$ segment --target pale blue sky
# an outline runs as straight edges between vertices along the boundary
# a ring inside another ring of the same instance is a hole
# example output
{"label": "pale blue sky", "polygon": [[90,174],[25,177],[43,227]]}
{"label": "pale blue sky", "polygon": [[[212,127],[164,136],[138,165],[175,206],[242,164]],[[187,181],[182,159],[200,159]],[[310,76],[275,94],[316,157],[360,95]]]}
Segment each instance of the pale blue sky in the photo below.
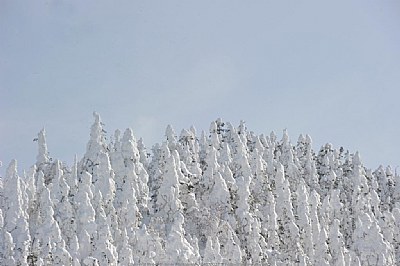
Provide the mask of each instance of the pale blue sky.
{"label": "pale blue sky", "polygon": [[364,163],[372,169],[381,164],[400,165],[398,150],[400,142],[400,1],[224,1],[105,1],[51,0],[43,1],[1,0],[0,5],[0,160],[4,162],[0,172],[2,176],[10,160],[15,157],[20,163],[20,169],[27,168],[35,162],[37,147],[32,140],[44,125],[47,132],[49,150],[52,156],[71,163],[75,154],[83,155],[88,138],[94,109],[100,113],[110,135],[116,129],[132,128],[137,138],[142,137],[148,147],[162,140],[166,124],[171,124],[177,132],[193,125],[199,130],[208,129],[210,121],[220,117],[237,125],[240,120],[245,120],[249,129],[258,134],[274,130],[280,137],[284,128],[288,130],[293,143],[301,132],[312,135],[315,150],[327,142],[355,151],[360,151]]}

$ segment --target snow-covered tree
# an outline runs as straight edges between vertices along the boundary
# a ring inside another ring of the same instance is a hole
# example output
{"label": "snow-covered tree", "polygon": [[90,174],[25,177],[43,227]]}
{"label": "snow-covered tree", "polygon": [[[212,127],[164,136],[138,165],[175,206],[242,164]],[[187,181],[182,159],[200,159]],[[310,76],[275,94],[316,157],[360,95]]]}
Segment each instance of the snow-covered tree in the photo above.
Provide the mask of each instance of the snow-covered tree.
{"label": "snow-covered tree", "polygon": [[274,192],[276,193],[276,211],[278,218],[278,233],[281,242],[280,247],[281,249],[289,251],[287,254],[291,261],[294,261],[296,254],[300,254],[301,247],[300,244],[300,240],[299,229],[295,222],[295,217],[294,217],[291,199],[291,193],[288,181],[285,177],[283,164],[278,164],[276,168],[276,172],[275,183],[276,188]]}
{"label": "snow-covered tree", "polygon": [[185,235],[184,228],[183,230],[184,216],[179,212],[177,212],[173,220],[171,228],[168,235],[166,239],[166,246],[165,250],[166,254],[166,263],[195,263],[199,261],[199,258],[195,255],[197,255],[194,249],[186,239],[184,235]]}
{"label": "snow-covered tree", "polygon": [[52,265],[56,264],[63,265],[70,265],[72,262],[72,257],[66,249],[65,242],[61,235],[61,231],[58,224],[54,218],[54,212],[51,199],[50,192],[47,187],[44,187],[40,195],[39,200],[39,221],[37,229],[35,236],[35,240],[38,244],[39,248],[39,255],[46,265]]}
{"label": "snow-covered tree", "polygon": [[163,262],[165,258],[165,252],[162,245],[162,240],[156,232],[151,232],[151,234],[145,225],[141,225],[143,226],[137,230],[136,234],[134,239],[132,239],[133,245],[132,251],[133,253],[133,257],[134,263],[139,264],[155,264],[155,262]]}
{"label": "snow-covered tree", "polygon": [[344,245],[343,235],[340,231],[340,222],[338,219],[334,219],[334,220],[330,228],[329,237],[329,249],[332,257],[331,262],[332,265],[337,265],[344,266],[345,264],[345,255],[347,252],[347,250]]}
{"label": "snow-covered tree", "polygon": [[80,258],[82,261],[93,254],[93,242],[96,236],[97,227],[96,220],[96,214],[92,204],[93,197],[92,186],[92,176],[87,172],[83,172],[80,177],[79,189],[75,198],[76,204],[76,208],[78,230],[79,248]]}
{"label": "snow-covered tree", "polygon": [[366,213],[359,215],[356,224],[356,228],[353,235],[353,246],[355,251],[360,258],[361,265],[394,265],[394,261],[393,252],[387,242],[380,233],[380,229],[378,225],[371,216]]}
{"label": "snow-covered tree", "polygon": [[36,165],[40,168],[44,167],[42,166],[49,163],[50,161],[49,152],[48,154],[46,139],[45,135],[46,135],[44,127],[38,134],[38,138],[36,139],[38,142],[38,154],[36,158]]}
{"label": "snow-covered tree", "polygon": [[117,265],[125,265],[130,266],[134,264],[133,254],[132,249],[129,243],[129,239],[125,228],[124,231],[122,233],[122,244],[120,249],[119,249]]}
{"label": "snow-covered tree", "polygon": [[114,240],[112,235],[110,226],[111,222],[110,217],[107,217],[104,209],[101,203],[103,202],[102,195],[100,191],[96,191],[94,200],[99,203],[96,207],[96,215],[97,229],[96,235],[93,242],[93,255],[98,261],[99,265],[117,265],[118,257],[117,251],[114,245]]}
{"label": "snow-covered tree", "polygon": [[80,159],[76,156],[71,167],[49,156],[44,128],[37,136],[38,152],[34,165],[20,177],[17,172],[16,160],[12,161],[0,183],[0,265],[113,265],[202,263],[292,265],[398,265],[400,261],[400,175],[389,166],[372,171],[363,165],[359,153],[351,153],[343,148],[335,149],[328,143],[317,152],[313,150],[311,136],[301,135],[293,146],[285,129],[280,141],[273,132],[268,136],[249,131],[242,120],[237,128],[219,118],[211,123],[208,135],[203,131],[199,137],[194,127],[182,131],[178,138],[172,126],[166,128],[164,143],[154,145],[149,154],[146,150],[143,139],[137,140],[129,128],[122,134],[118,129],[109,143],[99,115],[94,112],[94,121],[84,156]]}
{"label": "snow-covered tree", "polygon": [[393,238],[393,245],[394,249],[395,261],[398,262],[400,261],[400,209],[396,207],[397,208],[394,208],[392,212],[394,219]]}
{"label": "snow-covered tree", "polygon": [[[81,168],[93,175],[93,168],[99,163],[98,158],[99,154],[103,153],[107,153],[109,149],[106,142],[105,131],[102,126],[104,125],[101,121],[100,115],[94,111],[93,115],[95,119],[94,123],[91,127],[90,138],[87,144],[86,152],[81,162]],[[94,179],[93,181],[98,181]]]}
{"label": "snow-covered tree", "polygon": [[229,264],[240,264],[242,261],[242,251],[241,251],[238,238],[234,231],[228,222],[224,221],[220,221],[217,228],[217,233],[218,239],[220,246],[220,254],[222,257],[222,263]]}
{"label": "snow-covered tree", "polygon": [[17,262],[15,258],[14,259],[15,253],[15,245],[13,241],[12,235],[8,232],[4,232],[2,243],[1,264],[4,265],[17,265]]}
{"label": "snow-covered tree", "polygon": [[299,229],[300,239],[300,243],[304,252],[307,256],[310,261],[312,261],[314,257],[314,245],[312,231],[311,221],[310,217],[309,196],[305,182],[303,179],[301,179],[296,191],[298,203],[297,218],[297,224]]}
{"label": "snow-covered tree", "polygon": [[276,204],[274,196],[270,190],[266,191],[267,197],[267,208],[265,208],[264,213],[263,215],[264,219],[262,222],[263,227],[263,231],[262,232],[267,242],[268,249],[271,250],[276,251],[280,250],[280,237],[278,233],[278,225],[276,209]]}
{"label": "snow-covered tree", "polygon": [[327,241],[328,238],[326,228],[322,227],[320,232],[318,241],[316,244],[315,254],[314,259],[314,265],[330,265],[331,257],[328,246]]}
{"label": "snow-covered tree", "polygon": [[216,264],[222,263],[223,259],[220,253],[220,244],[218,238],[218,237],[213,236],[209,236],[207,239],[206,246],[205,248],[202,262],[205,263],[218,263]]}
{"label": "snow-covered tree", "polygon": [[12,160],[7,169],[3,185],[4,205],[4,228],[6,240],[8,244],[8,248],[14,251],[13,257],[14,257],[16,264],[25,265],[27,260],[29,247],[30,247],[31,239],[28,222],[28,217],[27,213],[28,207],[28,197],[25,191],[25,186],[17,171],[17,164],[16,160]]}
{"label": "snow-covered tree", "polygon": [[167,236],[171,232],[172,225],[178,212],[182,213],[183,209],[182,203],[179,198],[179,177],[177,169],[177,163],[174,156],[169,152],[169,148],[165,144],[163,149],[165,149],[169,155],[166,159],[166,162],[162,171],[162,180],[159,188],[157,192],[157,200],[155,206],[155,217],[162,219],[153,221],[158,221],[157,226],[161,236]]}
{"label": "snow-covered tree", "polygon": [[121,151],[124,162],[125,170],[124,175],[128,177],[128,174],[134,183],[137,197],[137,204],[140,211],[143,215],[147,215],[148,211],[148,197],[149,191],[148,184],[149,178],[148,174],[143,165],[141,161],[141,157],[137,142],[132,130],[129,127],[124,133],[121,143]]}
{"label": "snow-covered tree", "polygon": [[318,213],[321,204],[320,201],[320,197],[316,190],[312,190],[310,196],[309,200],[310,204],[310,217],[311,226],[310,224],[311,230],[312,239],[313,247],[312,256],[310,256],[311,260],[316,255],[315,253],[318,243],[320,237],[321,229],[320,221]]}

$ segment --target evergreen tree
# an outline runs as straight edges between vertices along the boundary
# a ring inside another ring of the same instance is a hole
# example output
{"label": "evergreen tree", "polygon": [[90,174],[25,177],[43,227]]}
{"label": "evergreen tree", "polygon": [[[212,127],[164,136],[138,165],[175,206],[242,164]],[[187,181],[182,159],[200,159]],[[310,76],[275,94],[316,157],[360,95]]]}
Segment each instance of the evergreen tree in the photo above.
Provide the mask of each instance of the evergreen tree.
{"label": "evergreen tree", "polygon": [[185,234],[183,227],[184,220],[184,216],[179,212],[177,212],[174,217],[172,225],[168,235],[166,239],[166,246],[165,251],[167,260],[164,262],[171,263],[193,263],[198,262],[199,258],[196,255],[196,253],[193,248],[185,238],[184,236]]}
{"label": "evergreen tree", "polygon": [[137,142],[137,146],[139,153],[139,160],[145,168],[146,169],[148,169],[149,163],[150,152],[149,154],[142,138],[138,138],[140,139]]}
{"label": "evergreen tree", "polygon": [[393,245],[394,249],[395,261],[398,262],[400,261],[400,209],[396,207],[397,208],[394,208],[392,212],[394,220],[393,239]]}
{"label": "evergreen tree", "polygon": [[36,158],[36,164],[39,169],[43,169],[46,164],[49,164],[50,160],[49,153],[48,153],[46,140],[45,133],[45,129],[43,128],[38,134],[38,139],[37,137],[38,145],[38,154]]}
{"label": "evergreen tree", "polygon": [[[11,234],[11,239],[8,234],[5,235],[9,250],[14,250],[14,254],[13,256],[17,264],[26,265],[27,262],[28,252],[31,240],[29,228],[27,211],[28,207],[28,197],[25,191],[23,182],[17,172],[17,164],[16,160],[12,160],[7,169],[3,184],[4,202],[4,227],[5,231]],[[14,248],[11,248],[14,244]]]}
{"label": "evergreen tree", "polygon": [[330,228],[329,237],[329,249],[332,257],[331,262],[332,265],[339,265],[344,266],[345,264],[345,259],[344,255],[348,252],[344,245],[344,241],[342,233],[340,231],[340,222],[338,219],[334,219],[332,224]]}
{"label": "evergreen tree", "polygon": [[160,233],[163,237],[168,235],[171,229],[171,226],[177,213],[182,212],[183,208],[182,204],[179,198],[179,182],[176,161],[173,155],[171,155],[167,146],[163,147],[169,155],[166,159],[166,162],[162,171],[163,174],[161,183],[159,188],[157,192],[157,199],[155,207],[155,217],[160,217],[163,223],[156,222],[158,223],[157,227]]}
{"label": "evergreen tree", "polygon": [[298,202],[299,202],[297,214],[297,224],[299,229],[300,237],[300,243],[304,252],[307,256],[310,261],[312,261],[314,257],[314,247],[312,231],[310,215],[309,198],[307,188],[305,184],[304,180],[301,179],[296,191]]}
{"label": "evergreen tree", "polygon": [[87,172],[83,172],[80,178],[79,188],[77,194],[75,198],[76,204],[76,213],[78,218],[77,223],[78,227],[78,231],[79,247],[80,258],[82,261],[93,254],[93,245],[95,237],[96,237],[97,225],[95,221],[96,216],[94,215],[96,214],[92,204],[93,196],[92,187],[93,189],[92,180],[92,176]]}
{"label": "evergreen tree", "polygon": [[262,234],[261,233],[261,224],[257,219],[253,219],[251,226],[251,231],[249,236],[247,239],[247,247],[248,251],[250,254],[250,262],[254,264],[262,264],[267,262],[268,260],[267,249],[267,244]]}
{"label": "evergreen tree", "polygon": [[280,250],[280,238],[278,234],[278,220],[277,222],[278,217],[276,211],[276,202],[274,197],[271,191],[269,190],[265,193],[267,193],[267,207],[269,207],[265,209],[263,228],[265,230],[264,235],[265,238],[267,242],[268,248],[268,249],[272,250],[276,252]]}
{"label": "evergreen tree", "polygon": [[354,249],[357,254],[360,258],[361,265],[394,265],[394,260],[392,251],[390,250],[390,246],[384,239],[381,233],[378,224],[366,213],[359,215],[356,224],[356,228],[353,235],[353,243]]}
{"label": "evergreen tree", "polygon": [[207,239],[206,246],[203,257],[203,263],[222,263],[223,259],[220,253],[220,244],[218,240],[218,237],[209,236]]}
{"label": "evergreen tree", "polygon": [[218,240],[220,245],[220,252],[219,252],[222,257],[222,263],[227,264],[240,264],[242,261],[242,251],[241,251],[238,238],[234,231],[228,222],[224,221],[221,221],[218,226],[217,231]]}
{"label": "evergreen tree", "polygon": [[72,257],[66,249],[65,242],[61,235],[61,232],[58,223],[54,219],[54,212],[51,199],[50,192],[46,186],[42,191],[40,195],[39,202],[40,209],[39,210],[39,220],[38,227],[36,232],[35,239],[39,245],[39,255],[43,260],[46,265],[52,265],[56,264],[69,265],[72,263]]}
{"label": "evergreen tree", "polygon": [[314,255],[315,258],[315,251],[317,247],[319,239],[320,239],[321,227],[319,218],[318,213],[318,211],[320,207],[320,198],[318,193],[314,190],[312,190],[310,196],[309,200],[310,204],[310,213],[311,231],[313,246],[313,256],[310,256],[311,260]]}
{"label": "evergreen tree", "polygon": [[149,177],[147,172],[144,166],[141,161],[140,150],[139,152],[138,145],[131,129],[129,127],[124,133],[121,144],[122,157],[123,157],[126,170],[124,175],[130,175],[134,181],[137,198],[137,204],[139,209],[142,214],[147,216],[149,211],[148,208],[149,189],[148,186]]}
{"label": "evergreen tree", "polygon": [[[12,249],[13,249],[12,245],[10,242],[11,239],[12,241],[12,236],[6,236],[6,234],[10,234],[4,230],[4,219],[2,210],[0,207],[0,264],[2,264],[6,265],[7,259],[7,258],[11,258],[13,259]],[[9,238],[7,241],[6,238],[6,237],[10,237]],[[12,262],[15,263],[15,260]],[[9,242],[7,243],[5,242],[8,241]]]}
{"label": "evergreen tree", "polygon": [[99,204],[95,207],[96,215],[97,229],[96,235],[94,238],[93,250],[93,254],[92,256],[96,258],[100,266],[103,265],[117,265],[118,257],[117,251],[114,245],[114,240],[111,232],[110,225],[111,223],[109,215],[108,218],[104,209],[102,205],[103,201],[101,192],[96,190],[94,201],[101,204]]}
{"label": "evergreen tree", "polygon": [[164,144],[153,146],[151,155],[147,152],[142,140],[137,141],[130,128],[122,134],[117,130],[112,141],[106,144],[106,133],[99,115],[94,112],[94,120],[85,154],[80,161],[76,155],[72,168],[49,157],[44,129],[38,133],[38,153],[35,164],[22,177],[18,176],[16,161],[12,160],[4,178],[0,178],[0,265],[110,265],[203,263],[291,265],[397,265],[400,261],[400,176],[389,167],[380,167],[375,171],[365,168],[358,152],[352,154],[342,148],[336,150],[329,142],[315,154],[310,136],[300,136],[296,145],[291,145],[286,129],[280,141],[273,132],[268,136],[258,135],[248,130],[242,120],[237,128],[218,119],[211,123],[209,134],[197,137],[194,127],[182,131],[179,138],[171,126],[167,126]]}
{"label": "evergreen tree", "polygon": [[137,230],[133,244],[133,255],[134,263],[140,264],[155,264],[155,262],[163,262],[165,258],[165,254],[164,250],[162,246],[162,240],[156,232],[149,233],[147,229],[146,225],[142,225],[142,227]]}
{"label": "evergreen tree", "polygon": [[296,254],[301,254],[301,247],[299,244],[300,240],[299,229],[295,222],[295,218],[292,210],[291,193],[288,181],[285,177],[283,164],[278,164],[276,170],[277,170],[275,179],[276,191],[275,189],[276,197],[276,211],[278,218],[278,234],[280,238],[281,245],[280,246],[281,249],[287,251],[287,255],[290,261],[295,261]]}
{"label": "evergreen tree", "polygon": [[129,240],[126,229],[124,229],[122,233],[122,244],[120,250],[119,248],[118,257],[118,265],[125,265],[130,266],[134,265],[133,252],[130,245]]}
{"label": "evergreen tree", "polygon": [[17,262],[15,258],[14,259],[15,253],[15,245],[13,241],[12,235],[8,232],[4,232],[2,246],[2,252],[1,261],[2,265],[17,265]]}
{"label": "evergreen tree", "polygon": [[316,246],[315,252],[314,265],[328,265],[331,260],[331,256],[329,252],[329,248],[327,244],[327,240],[328,238],[326,228],[322,227],[319,235],[319,239]]}
{"label": "evergreen tree", "polygon": [[[98,155],[107,153],[109,149],[106,142],[105,131],[103,128],[103,124],[101,121],[100,115],[94,111],[93,115],[95,119],[94,123],[91,127],[90,138],[87,144],[86,152],[81,162],[81,166],[82,170],[86,171],[93,175],[94,171],[94,167],[99,165],[98,159]],[[92,181],[97,182],[97,178]]]}

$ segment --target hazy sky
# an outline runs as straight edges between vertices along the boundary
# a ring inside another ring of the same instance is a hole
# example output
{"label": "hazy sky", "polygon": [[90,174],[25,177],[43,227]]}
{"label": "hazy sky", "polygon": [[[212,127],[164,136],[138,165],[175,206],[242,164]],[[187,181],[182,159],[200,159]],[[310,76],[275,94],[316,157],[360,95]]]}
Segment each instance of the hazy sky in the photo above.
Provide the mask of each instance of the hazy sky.
{"label": "hazy sky", "polygon": [[21,171],[36,162],[37,147],[33,140],[42,127],[46,128],[49,151],[52,157],[71,162],[75,154],[82,156],[85,150],[94,109],[100,113],[110,135],[117,129],[132,128],[137,138],[142,137],[149,148],[156,142],[162,141],[166,125],[171,124],[179,134],[182,129],[193,125],[199,130],[208,130],[210,122],[219,117],[236,125],[242,120],[246,121],[248,128],[258,134],[275,131],[280,138],[283,128],[288,129],[292,142],[297,141],[299,133],[309,133],[313,139],[315,150],[328,141],[336,147],[342,146],[352,151],[360,151],[364,164],[375,169],[379,164],[400,166],[400,141],[400,1],[231,1],[171,1],[40,0],[36,1],[2,0],[0,6],[0,159],[3,163],[0,172],[3,176],[10,159],[17,158]]}

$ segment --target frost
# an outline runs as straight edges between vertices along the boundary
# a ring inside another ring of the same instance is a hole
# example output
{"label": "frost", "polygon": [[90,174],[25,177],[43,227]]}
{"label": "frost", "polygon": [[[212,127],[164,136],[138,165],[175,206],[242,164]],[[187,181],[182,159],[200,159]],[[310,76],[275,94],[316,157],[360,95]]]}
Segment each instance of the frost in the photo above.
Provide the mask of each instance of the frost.
{"label": "frost", "polygon": [[179,137],[171,125],[166,126],[164,143],[155,145],[147,152],[143,139],[137,140],[132,129],[126,129],[122,135],[118,129],[109,143],[99,114],[95,113],[85,154],[81,159],[76,157],[71,167],[49,156],[44,129],[39,132],[37,140],[38,154],[34,165],[20,176],[17,171],[17,163],[14,159],[7,169],[5,177],[0,179],[0,265],[111,265],[203,263],[274,265],[400,265],[400,176],[390,167],[380,166],[375,172],[365,168],[358,152],[353,153],[329,144],[324,145],[317,151],[313,150],[311,136],[301,135],[293,145],[286,129],[280,140],[273,132],[269,135],[257,135],[249,130],[243,120],[236,129],[231,123],[218,119],[212,122],[208,133],[203,132],[197,137],[195,127],[182,130]]}

